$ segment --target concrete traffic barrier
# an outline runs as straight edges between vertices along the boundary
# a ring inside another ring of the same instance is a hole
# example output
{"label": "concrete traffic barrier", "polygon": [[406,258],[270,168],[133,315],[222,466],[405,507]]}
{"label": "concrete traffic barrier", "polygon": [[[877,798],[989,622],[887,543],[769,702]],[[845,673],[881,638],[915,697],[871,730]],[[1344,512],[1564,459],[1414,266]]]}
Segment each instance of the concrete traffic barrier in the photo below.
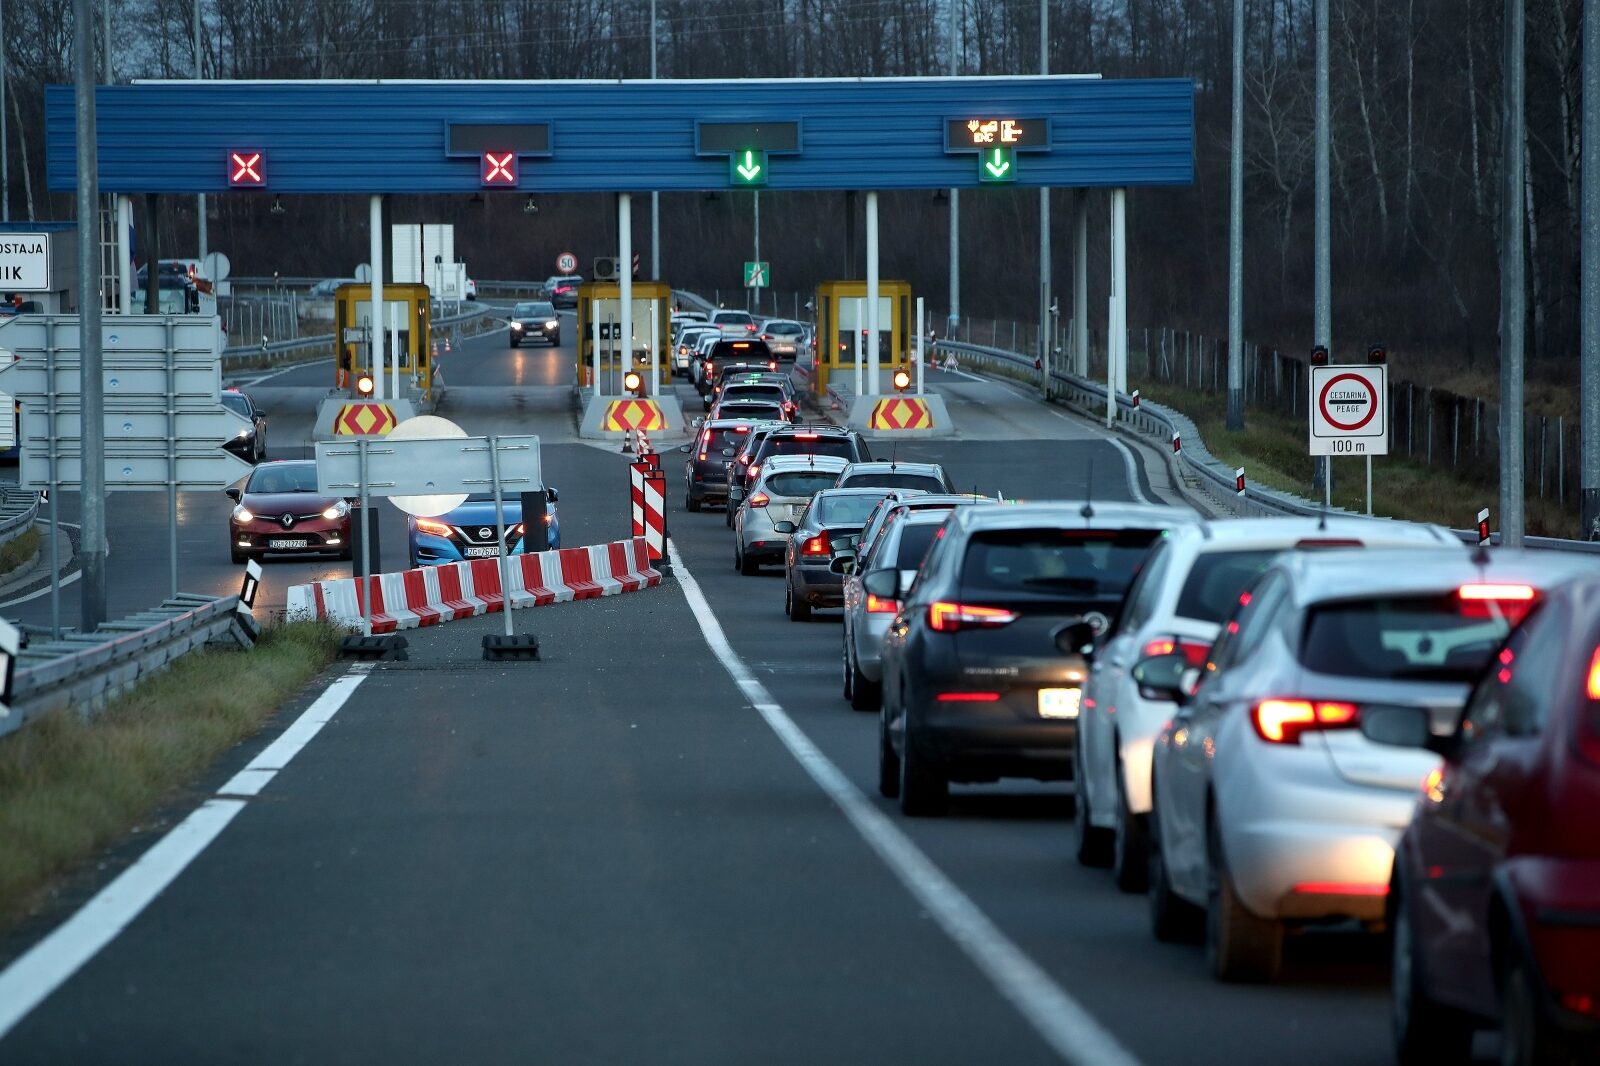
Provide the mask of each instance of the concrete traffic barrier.
{"label": "concrete traffic barrier", "polygon": [[371,633],[381,634],[438,624],[502,610],[507,603],[515,610],[644,590],[661,584],[662,574],[651,565],[649,549],[643,537],[623,541],[512,556],[509,588],[502,589],[498,559],[480,559],[370,576],[365,589],[357,579],[348,578],[291,586],[286,595],[289,617],[323,619],[360,627],[365,603],[371,599]]}

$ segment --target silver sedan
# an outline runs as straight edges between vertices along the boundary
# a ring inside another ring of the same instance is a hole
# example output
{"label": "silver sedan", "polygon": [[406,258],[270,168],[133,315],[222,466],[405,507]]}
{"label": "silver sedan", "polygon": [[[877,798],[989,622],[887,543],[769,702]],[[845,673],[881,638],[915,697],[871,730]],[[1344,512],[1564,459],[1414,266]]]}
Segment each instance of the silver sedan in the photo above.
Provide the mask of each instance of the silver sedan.
{"label": "silver sedan", "polygon": [[745,575],[755,575],[763,562],[783,563],[790,533],[776,528],[780,522],[790,529],[806,509],[813,495],[832,486],[848,462],[843,458],[822,455],[794,454],[769,458],[735,516],[735,568]]}

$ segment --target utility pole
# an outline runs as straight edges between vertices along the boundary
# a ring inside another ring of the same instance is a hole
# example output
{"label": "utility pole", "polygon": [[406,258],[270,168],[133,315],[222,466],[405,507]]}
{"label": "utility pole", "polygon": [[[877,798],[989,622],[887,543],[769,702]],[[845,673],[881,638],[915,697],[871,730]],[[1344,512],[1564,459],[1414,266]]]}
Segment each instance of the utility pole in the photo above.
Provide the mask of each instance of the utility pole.
{"label": "utility pole", "polygon": [[[948,252],[949,266],[949,307],[946,334],[947,340],[959,336],[960,306],[960,244],[959,221],[959,189],[951,187],[948,191],[949,213],[949,245]],[[949,61],[949,74],[953,77],[959,76],[959,19],[962,0],[947,0],[948,5]]]}
{"label": "utility pole", "polygon": [[[1040,388],[1043,395],[1049,396],[1051,378],[1050,321],[1051,285],[1050,188],[1039,188],[1039,344]],[[1048,0],[1039,0],[1039,72],[1041,76],[1049,74]]]}
{"label": "utility pole", "polygon": [[[105,501],[104,424],[98,214],[98,172],[95,99],[96,81],[95,31],[91,0],[73,0],[75,89],[78,267],[78,300],[80,320],[80,367],[81,455],[80,494],[83,524],[80,544],[81,598],[79,628],[83,633],[96,630],[105,620]],[[156,264],[151,262],[149,284],[154,289],[157,279]]]}
{"label": "utility pole", "polygon": [[[652,191],[650,195],[650,212],[651,256],[650,276],[653,281],[660,281],[659,228],[659,192]],[[656,0],[651,0],[649,36],[650,42],[650,80],[657,80],[657,7]]]}
{"label": "utility pole", "polygon": [[1233,0],[1232,130],[1230,176],[1228,315],[1229,345],[1227,372],[1226,428],[1230,431],[1244,430],[1242,307],[1243,238],[1243,119],[1244,21],[1244,0]]}
{"label": "utility pole", "polygon": [[[1329,0],[1315,0],[1315,78],[1314,307],[1313,346],[1324,346],[1332,354],[1331,321],[1330,125],[1329,106]],[[1330,458],[1317,459],[1314,483],[1323,489],[1325,503],[1331,505],[1332,483]]]}
{"label": "utility pole", "polygon": [[1525,64],[1523,0],[1505,0],[1503,79],[1501,227],[1500,375],[1500,398],[1501,404],[1499,493],[1501,545],[1508,547],[1522,547],[1524,530],[1524,331],[1526,314],[1524,240]]}
{"label": "utility pole", "polygon": [[[202,34],[202,0],[194,0],[193,9],[194,63],[194,79],[199,80],[202,76],[203,39]],[[202,193],[197,195],[197,258],[204,259],[208,252],[208,240],[206,195]]]}
{"label": "utility pole", "polygon": [[6,119],[7,63],[7,32],[4,19],[4,0],[0,0],[0,221],[9,221],[9,192],[8,141]]}
{"label": "utility pole", "polygon": [[1581,291],[1581,461],[1580,465],[1581,509],[1580,538],[1596,539],[1595,529],[1600,522],[1600,13],[1594,0],[1586,0],[1584,7],[1582,90]]}

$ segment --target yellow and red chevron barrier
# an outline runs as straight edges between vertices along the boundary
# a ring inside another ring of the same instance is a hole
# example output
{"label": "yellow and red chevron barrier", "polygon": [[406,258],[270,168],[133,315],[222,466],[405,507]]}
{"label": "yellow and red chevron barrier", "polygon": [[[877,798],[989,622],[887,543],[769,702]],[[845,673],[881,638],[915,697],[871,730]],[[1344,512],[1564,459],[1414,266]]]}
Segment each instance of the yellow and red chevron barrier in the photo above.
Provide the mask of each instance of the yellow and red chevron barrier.
{"label": "yellow and red chevron barrier", "polygon": [[934,421],[929,405],[920,397],[895,396],[879,400],[874,407],[869,418],[869,428],[874,431],[919,430],[929,430],[935,428]]}

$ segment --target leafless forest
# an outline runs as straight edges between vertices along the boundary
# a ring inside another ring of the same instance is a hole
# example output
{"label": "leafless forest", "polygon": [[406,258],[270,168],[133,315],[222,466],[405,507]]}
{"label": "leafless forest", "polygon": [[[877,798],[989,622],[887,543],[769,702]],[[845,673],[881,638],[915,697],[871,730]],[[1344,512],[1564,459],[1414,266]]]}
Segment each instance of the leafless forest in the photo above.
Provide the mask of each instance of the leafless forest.
{"label": "leafless forest", "polygon": [[[1497,340],[1497,213],[1502,7],[1496,0],[1332,0],[1334,335],[1345,354],[1377,338],[1393,347],[1492,363]],[[203,73],[222,78],[601,78],[649,76],[649,0],[204,0]],[[1218,330],[1224,320],[1231,0],[1052,0],[1049,25],[1052,72],[1097,72],[1109,77],[1186,76],[1195,80],[1198,179],[1191,189],[1143,190],[1131,197],[1131,322]],[[975,75],[1037,72],[1037,0],[658,0],[659,77],[802,77],[946,74],[951,2],[958,4],[960,72]],[[1246,318],[1250,338],[1287,349],[1306,347],[1310,330],[1313,46],[1311,0],[1248,0]],[[1528,0],[1528,85],[1529,352],[1564,365],[1576,350],[1581,2]],[[552,272],[556,251],[571,248],[585,262],[615,239],[609,196],[542,197],[538,215],[524,215],[522,198],[397,199],[394,221],[453,220],[458,243],[477,277],[540,277]],[[260,200],[214,198],[211,244],[232,254],[237,274],[344,275],[365,255],[365,204],[322,198],[290,199],[287,214],[271,215]],[[69,218],[70,197],[43,191],[41,86],[71,80],[70,0],[8,0],[10,203],[12,218]],[[1030,191],[986,191],[963,199],[963,310],[980,316],[1032,316],[1038,200]],[[735,288],[751,242],[750,193],[662,197],[662,273],[678,285]],[[762,195],[762,241],[779,289],[801,289],[845,270],[843,195]],[[193,0],[111,0],[109,78],[190,77],[194,70]],[[929,193],[884,197],[883,266],[944,307],[947,205]],[[163,248],[186,252],[194,245],[193,202],[171,202],[164,213]],[[1094,197],[1090,306],[1104,306],[1104,197]],[[1070,210],[1063,190],[1054,209],[1058,288],[1069,281]],[[648,250],[648,212],[636,210],[635,247]]]}

